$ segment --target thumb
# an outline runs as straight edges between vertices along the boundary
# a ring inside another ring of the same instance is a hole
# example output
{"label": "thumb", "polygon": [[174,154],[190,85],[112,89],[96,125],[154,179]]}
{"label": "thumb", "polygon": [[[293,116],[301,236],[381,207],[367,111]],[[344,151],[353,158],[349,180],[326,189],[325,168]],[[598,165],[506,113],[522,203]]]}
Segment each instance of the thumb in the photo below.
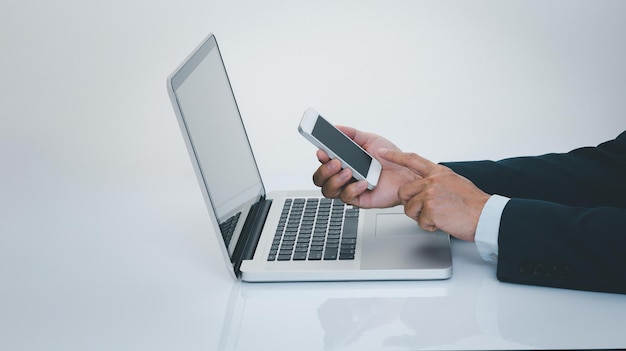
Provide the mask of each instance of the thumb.
{"label": "thumb", "polygon": [[406,153],[399,150],[382,148],[378,150],[378,155],[387,161],[406,167],[423,177],[428,176],[436,165],[436,164],[414,153]]}

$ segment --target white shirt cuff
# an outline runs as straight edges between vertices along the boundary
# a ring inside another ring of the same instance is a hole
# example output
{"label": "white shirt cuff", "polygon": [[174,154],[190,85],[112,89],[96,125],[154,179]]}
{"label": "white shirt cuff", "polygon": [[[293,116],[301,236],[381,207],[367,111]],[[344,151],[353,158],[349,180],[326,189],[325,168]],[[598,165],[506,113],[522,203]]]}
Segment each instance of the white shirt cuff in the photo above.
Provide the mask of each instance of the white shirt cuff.
{"label": "white shirt cuff", "polygon": [[510,199],[499,195],[492,195],[486,203],[479,218],[475,235],[475,240],[476,246],[481,257],[486,261],[493,262],[497,262],[498,256],[498,239],[501,216],[506,205]]}

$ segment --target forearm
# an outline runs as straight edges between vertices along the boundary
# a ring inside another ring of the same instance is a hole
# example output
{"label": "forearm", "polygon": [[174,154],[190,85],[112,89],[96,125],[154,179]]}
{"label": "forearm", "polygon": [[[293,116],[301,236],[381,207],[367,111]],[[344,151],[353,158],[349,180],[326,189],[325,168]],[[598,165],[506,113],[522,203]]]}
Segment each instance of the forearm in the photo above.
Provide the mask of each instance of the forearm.
{"label": "forearm", "polygon": [[517,283],[586,290],[626,293],[626,257],[623,253],[626,246],[626,209],[607,207],[591,208],[571,207],[535,200],[511,199],[505,208],[501,220],[499,236],[499,255],[497,273],[499,280]]}
{"label": "forearm", "polygon": [[497,194],[513,198],[539,199],[574,206],[594,207],[599,206],[610,206],[626,208],[626,137],[626,132],[616,139],[602,144],[597,147],[580,148],[564,154],[548,154],[540,156],[512,158],[498,161],[453,162],[444,164],[470,180],[481,189],[490,194]]}

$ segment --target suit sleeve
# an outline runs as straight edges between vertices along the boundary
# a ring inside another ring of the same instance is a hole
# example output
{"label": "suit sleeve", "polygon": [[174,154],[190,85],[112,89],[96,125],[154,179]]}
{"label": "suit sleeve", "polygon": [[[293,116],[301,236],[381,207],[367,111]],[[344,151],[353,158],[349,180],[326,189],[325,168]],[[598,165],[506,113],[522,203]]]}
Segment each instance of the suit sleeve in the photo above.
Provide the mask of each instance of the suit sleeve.
{"label": "suit sleeve", "polygon": [[565,154],[548,154],[544,156],[512,158],[496,162],[488,161],[445,163],[450,168],[469,179],[485,192],[511,197],[502,215],[498,240],[499,252],[497,275],[500,281],[585,290],[626,293],[626,187],[626,131],[616,139],[594,147],[577,149]]}

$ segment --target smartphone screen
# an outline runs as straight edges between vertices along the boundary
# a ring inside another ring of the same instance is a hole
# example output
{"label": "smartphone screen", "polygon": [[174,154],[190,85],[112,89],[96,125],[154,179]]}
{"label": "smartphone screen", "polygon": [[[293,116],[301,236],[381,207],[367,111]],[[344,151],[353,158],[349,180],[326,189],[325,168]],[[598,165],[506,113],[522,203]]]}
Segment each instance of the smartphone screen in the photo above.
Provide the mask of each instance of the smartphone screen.
{"label": "smartphone screen", "polygon": [[320,117],[318,117],[311,133],[311,134],[330,149],[339,157],[354,168],[360,174],[365,177],[367,176],[372,160],[373,159],[346,136],[324,119]]}

